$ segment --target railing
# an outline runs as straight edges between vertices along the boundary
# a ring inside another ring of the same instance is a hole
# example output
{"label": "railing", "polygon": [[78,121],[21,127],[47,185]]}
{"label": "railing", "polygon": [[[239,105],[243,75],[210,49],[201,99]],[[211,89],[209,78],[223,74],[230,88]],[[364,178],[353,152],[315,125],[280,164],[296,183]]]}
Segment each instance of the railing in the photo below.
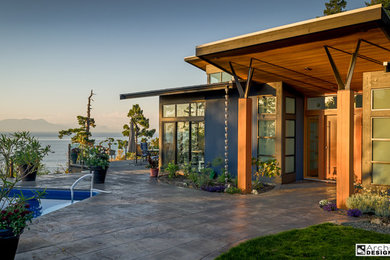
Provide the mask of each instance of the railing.
{"label": "railing", "polygon": [[74,187],[83,179],[87,177],[91,177],[90,193],[90,197],[94,196],[93,195],[93,173],[89,173],[91,174],[86,174],[82,176],[75,181],[70,188],[71,194],[71,201],[72,205],[74,201]]}

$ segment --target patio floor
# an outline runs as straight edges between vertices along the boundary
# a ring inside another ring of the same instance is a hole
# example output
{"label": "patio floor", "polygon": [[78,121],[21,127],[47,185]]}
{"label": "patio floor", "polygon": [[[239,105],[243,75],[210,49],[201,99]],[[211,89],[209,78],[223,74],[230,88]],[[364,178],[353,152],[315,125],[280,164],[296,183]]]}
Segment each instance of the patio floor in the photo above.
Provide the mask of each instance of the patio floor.
{"label": "patio floor", "polygon": [[[235,195],[212,193],[173,186],[149,179],[148,170],[141,166],[133,166],[127,161],[111,163],[105,184],[96,187],[113,193],[99,195],[35,219],[28,229],[22,234],[17,252],[16,259],[191,259],[212,259],[240,242],[256,237],[296,228],[300,228],[329,221],[336,222],[352,221],[347,217],[322,211],[317,205],[319,200],[335,196],[335,185],[320,183],[298,183],[280,186],[269,192],[258,195]],[[82,174],[39,176],[35,187],[60,188],[67,188]],[[88,188],[88,180],[77,188]]]}

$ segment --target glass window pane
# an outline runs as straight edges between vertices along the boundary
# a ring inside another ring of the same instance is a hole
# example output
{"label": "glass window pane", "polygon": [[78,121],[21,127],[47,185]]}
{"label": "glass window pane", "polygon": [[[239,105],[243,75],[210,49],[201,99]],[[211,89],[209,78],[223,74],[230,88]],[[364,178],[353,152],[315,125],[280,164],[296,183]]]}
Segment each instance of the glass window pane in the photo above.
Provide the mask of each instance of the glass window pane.
{"label": "glass window pane", "polygon": [[171,105],[163,105],[163,117],[175,117],[175,105],[173,104]]}
{"label": "glass window pane", "polygon": [[196,112],[197,104],[195,103],[191,103],[191,116],[196,116]]}
{"label": "glass window pane", "polygon": [[359,94],[355,95],[355,101],[354,99],[355,103],[355,108],[362,108],[362,94]]}
{"label": "glass window pane", "polygon": [[291,114],[295,114],[295,98],[287,97],[286,98],[286,113]]}
{"label": "glass window pane", "polygon": [[327,96],[329,97],[325,97],[325,109],[337,109],[337,96]]}
{"label": "glass window pane", "polygon": [[373,118],[372,125],[372,137],[375,138],[390,138],[390,118]]}
{"label": "glass window pane", "polygon": [[204,116],[205,112],[205,102],[201,102],[197,103],[197,116]]}
{"label": "glass window pane", "polygon": [[192,122],[191,129],[191,163],[195,168],[199,170],[203,168],[204,164],[204,122]]}
{"label": "glass window pane", "polygon": [[258,156],[258,159],[263,162],[265,162],[269,160],[274,160],[275,158],[274,157],[264,156]]}
{"label": "glass window pane", "polygon": [[374,141],[372,142],[373,156],[373,161],[377,161],[390,162],[390,155],[389,157],[390,151],[390,141]]}
{"label": "glass window pane", "polygon": [[164,123],[163,130],[163,150],[162,148],[163,155],[163,159],[162,163],[164,167],[165,166],[170,162],[174,162],[175,158],[175,147],[174,143],[175,127],[175,123]]}
{"label": "glass window pane", "polygon": [[258,154],[261,155],[274,155],[275,153],[275,139],[269,138],[265,139],[261,138],[257,140],[259,140],[258,147]]}
{"label": "glass window pane", "polygon": [[295,137],[295,121],[293,120],[286,120],[286,137]]}
{"label": "glass window pane", "polygon": [[177,162],[178,164],[182,164],[189,161],[189,122],[178,122],[177,125]]}
{"label": "glass window pane", "polygon": [[390,101],[389,103],[390,97],[390,89],[375,89],[371,91],[373,96],[372,99],[372,109],[390,109]]}
{"label": "glass window pane", "polygon": [[308,98],[307,101],[307,109],[310,110],[317,110],[324,109],[325,107],[325,101],[323,97],[316,97],[312,98]]}
{"label": "glass window pane", "polygon": [[291,173],[295,171],[295,156],[287,156],[289,157],[285,157],[285,171],[283,172],[287,173]]}
{"label": "glass window pane", "polygon": [[378,164],[376,163],[372,165],[373,167],[373,173],[372,171],[373,177],[373,184],[379,184],[386,185],[390,185],[390,164]]}
{"label": "glass window pane", "polygon": [[186,104],[177,104],[177,117],[188,117],[189,115],[189,105],[188,103]]}
{"label": "glass window pane", "polygon": [[285,141],[285,154],[288,155],[295,155],[295,138],[286,138]]}
{"label": "glass window pane", "polygon": [[232,76],[229,74],[225,72],[222,72],[222,82],[228,82],[232,80]]}
{"label": "glass window pane", "polygon": [[219,72],[217,73],[213,73],[209,74],[209,82],[210,84],[217,83],[221,82],[221,73]]}
{"label": "glass window pane", "polygon": [[263,96],[265,97],[260,97],[258,100],[258,112],[260,113],[275,114],[276,108],[276,97],[268,96]]}
{"label": "glass window pane", "polygon": [[259,120],[259,127],[258,131],[259,131],[258,135],[261,137],[274,137],[275,135],[275,121],[273,120]]}

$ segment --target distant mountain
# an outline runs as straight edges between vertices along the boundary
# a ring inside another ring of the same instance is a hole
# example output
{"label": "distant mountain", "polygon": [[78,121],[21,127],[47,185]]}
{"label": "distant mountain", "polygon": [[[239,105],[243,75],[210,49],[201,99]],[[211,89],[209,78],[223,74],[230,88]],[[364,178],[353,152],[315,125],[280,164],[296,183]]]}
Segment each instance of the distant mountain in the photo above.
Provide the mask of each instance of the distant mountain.
{"label": "distant mountain", "polygon": [[[56,124],[51,123],[43,119],[38,119],[34,120],[30,119],[7,119],[3,120],[0,120],[0,132],[12,132],[19,131],[42,132],[57,132],[61,130],[70,128],[75,126]],[[92,132],[113,132],[113,129],[111,129],[106,126],[98,126],[92,129]]]}
{"label": "distant mountain", "polygon": [[43,119],[38,119],[34,120],[30,119],[7,119],[3,120],[0,120],[0,132],[12,132],[19,131],[42,132],[58,132],[58,131],[66,128],[67,127],[63,125],[50,123]]}

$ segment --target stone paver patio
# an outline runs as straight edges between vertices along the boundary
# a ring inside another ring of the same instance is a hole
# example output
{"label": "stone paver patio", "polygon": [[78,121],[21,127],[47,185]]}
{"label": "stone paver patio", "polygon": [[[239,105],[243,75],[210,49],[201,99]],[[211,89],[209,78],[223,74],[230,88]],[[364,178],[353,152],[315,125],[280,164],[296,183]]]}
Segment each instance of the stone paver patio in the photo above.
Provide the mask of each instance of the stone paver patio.
{"label": "stone paver patio", "polygon": [[[300,228],[329,221],[336,222],[351,221],[348,217],[324,212],[318,208],[317,204],[320,199],[334,197],[335,193],[335,185],[320,183],[298,183],[280,186],[269,192],[258,195],[235,195],[211,193],[168,185],[149,179],[148,170],[141,166],[132,166],[127,162],[113,162],[111,166],[105,184],[95,187],[112,193],[102,194],[35,219],[29,230],[25,230],[20,240],[16,259],[195,259],[212,259],[240,242],[256,237],[296,228]],[[68,188],[81,174],[72,175],[38,176],[37,187],[58,188]],[[88,180],[78,187],[88,189]]]}

